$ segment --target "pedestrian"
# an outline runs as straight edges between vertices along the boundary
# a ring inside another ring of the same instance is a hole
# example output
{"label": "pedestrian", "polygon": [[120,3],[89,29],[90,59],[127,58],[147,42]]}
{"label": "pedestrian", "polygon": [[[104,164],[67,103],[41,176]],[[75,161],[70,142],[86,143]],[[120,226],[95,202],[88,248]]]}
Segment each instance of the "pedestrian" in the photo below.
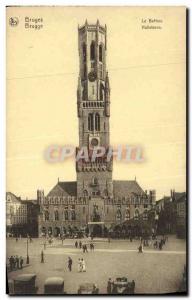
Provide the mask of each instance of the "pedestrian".
{"label": "pedestrian", "polygon": [[71,258],[69,256],[68,258],[68,268],[71,273],[72,269],[72,264],[73,262]]}
{"label": "pedestrian", "polygon": [[80,250],[82,247],[82,243],[83,242],[79,241],[79,246]]}
{"label": "pedestrian", "polygon": [[19,259],[17,255],[16,256],[15,260],[16,262],[16,268],[19,269]]}
{"label": "pedestrian", "polygon": [[76,249],[78,246],[78,241],[76,240],[75,245]]}
{"label": "pedestrian", "polygon": [[44,263],[44,253],[42,249],[41,254],[41,263]]}
{"label": "pedestrian", "polygon": [[80,257],[78,260],[78,272],[82,272],[82,265]]}
{"label": "pedestrian", "polygon": [[16,242],[18,242],[18,237],[16,237]]}
{"label": "pedestrian", "polygon": [[112,284],[113,284],[111,279],[110,277],[107,283],[107,294],[111,294],[112,292]]}
{"label": "pedestrian", "polygon": [[132,294],[134,294],[135,288],[135,282],[136,281],[132,280],[131,285],[131,290]]}
{"label": "pedestrian", "polygon": [[46,250],[46,240],[44,243],[44,250]]}
{"label": "pedestrian", "polygon": [[14,270],[13,269],[13,256],[11,256],[9,260],[10,264],[10,271]]}
{"label": "pedestrian", "polygon": [[20,259],[20,269],[24,268],[23,267],[23,259],[21,255],[19,261]]}
{"label": "pedestrian", "polygon": [[86,268],[85,261],[82,257],[81,264],[82,262],[82,272],[86,272]]}
{"label": "pedestrian", "polygon": [[138,253],[143,253],[142,244],[140,244],[140,246],[138,248],[139,252],[138,250]]}
{"label": "pedestrian", "polygon": [[83,251],[88,253],[87,245],[85,243],[84,247],[85,251]]}
{"label": "pedestrian", "polygon": [[13,256],[13,269],[17,268],[16,267],[16,258],[17,257]]}
{"label": "pedestrian", "polygon": [[108,237],[108,243],[110,243],[111,239],[110,241],[110,237]]}

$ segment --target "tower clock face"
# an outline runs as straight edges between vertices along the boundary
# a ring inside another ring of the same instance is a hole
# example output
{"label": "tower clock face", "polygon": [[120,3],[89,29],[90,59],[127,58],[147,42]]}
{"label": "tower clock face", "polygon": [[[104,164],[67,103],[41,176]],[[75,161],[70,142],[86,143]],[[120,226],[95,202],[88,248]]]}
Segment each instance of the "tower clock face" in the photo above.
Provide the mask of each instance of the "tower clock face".
{"label": "tower clock face", "polygon": [[98,139],[94,138],[91,140],[91,145],[94,146],[98,146]]}
{"label": "tower clock face", "polygon": [[96,80],[96,73],[93,71],[88,74],[89,81],[93,82],[94,81]]}

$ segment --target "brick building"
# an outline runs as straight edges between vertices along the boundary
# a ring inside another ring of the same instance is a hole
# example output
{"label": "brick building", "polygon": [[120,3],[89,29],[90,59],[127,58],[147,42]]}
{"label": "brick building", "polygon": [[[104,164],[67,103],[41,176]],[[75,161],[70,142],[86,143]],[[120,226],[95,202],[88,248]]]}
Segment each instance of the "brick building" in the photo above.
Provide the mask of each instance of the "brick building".
{"label": "brick building", "polygon": [[[136,180],[126,181],[112,180],[113,162],[113,155],[107,160],[107,155],[110,150],[110,131],[109,127],[110,111],[110,91],[109,78],[106,66],[107,38],[107,28],[100,25],[98,20],[96,24],[88,24],[86,21],[84,26],[78,28],[78,41],[80,66],[79,73],[77,93],[77,111],[79,123],[79,145],[76,150],[86,148],[88,152],[88,160],[81,158],[76,163],[76,176],[77,180],[73,182],[58,182],[49,193],[45,197],[43,191],[37,190],[37,199],[40,206],[39,225],[39,235],[44,234],[52,234],[56,236],[65,233],[71,228],[82,228],[88,227],[89,231],[97,235],[101,235],[105,229],[111,226],[133,218],[137,219],[142,213],[146,218],[147,213],[153,206],[155,202],[155,191],[144,192]],[[101,147],[105,147],[106,151],[103,156],[97,157],[95,161],[91,161],[91,155],[96,147]]]}

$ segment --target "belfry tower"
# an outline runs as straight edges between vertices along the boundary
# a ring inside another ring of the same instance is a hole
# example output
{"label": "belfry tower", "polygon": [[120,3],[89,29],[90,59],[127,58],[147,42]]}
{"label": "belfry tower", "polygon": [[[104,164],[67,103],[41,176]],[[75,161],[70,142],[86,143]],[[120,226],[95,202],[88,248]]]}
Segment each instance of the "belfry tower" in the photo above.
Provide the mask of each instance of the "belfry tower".
{"label": "belfry tower", "polygon": [[[86,20],[85,25],[78,28],[79,65],[79,73],[77,95],[77,109],[79,121],[79,146],[78,150],[83,148],[87,148],[90,159],[89,160],[81,159],[76,162],[77,182],[77,197],[87,197],[97,199],[95,198],[113,197],[112,170],[112,157],[108,162],[106,154],[109,148],[109,128],[110,106],[110,90],[108,74],[106,70],[107,33],[107,28],[100,25],[98,20],[96,24],[88,24]],[[91,155],[95,147],[99,147],[101,146],[105,147],[106,151],[102,157],[98,157],[95,161],[91,161]]]}

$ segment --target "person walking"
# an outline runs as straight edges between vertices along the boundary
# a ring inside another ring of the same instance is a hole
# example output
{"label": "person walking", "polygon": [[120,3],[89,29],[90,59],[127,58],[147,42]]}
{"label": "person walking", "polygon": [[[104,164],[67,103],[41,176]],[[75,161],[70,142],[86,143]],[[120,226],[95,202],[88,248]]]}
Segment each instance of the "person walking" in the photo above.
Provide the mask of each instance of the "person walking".
{"label": "person walking", "polygon": [[82,247],[82,243],[83,242],[79,241],[79,246],[80,250]]}
{"label": "person walking", "polygon": [[41,254],[41,263],[44,263],[44,253],[42,249]]}
{"label": "person walking", "polygon": [[85,243],[84,248],[86,253],[87,252],[88,253],[87,245]]}
{"label": "person walking", "polygon": [[111,294],[112,292],[112,281],[110,277],[107,283],[107,294]]}
{"label": "person walking", "polygon": [[85,261],[82,257],[81,264],[82,262],[82,272],[86,272],[86,268]]}
{"label": "person walking", "polygon": [[24,268],[23,267],[23,259],[21,255],[19,260],[20,262],[20,269]]}
{"label": "person walking", "polygon": [[140,244],[140,246],[138,248],[139,252],[138,250],[138,253],[143,253],[142,244]]}
{"label": "person walking", "polygon": [[82,265],[80,257],[78,260],[78,272],[82,272]]}
{"label": "person walking", "polygon": [[71,258],[69,256],[68,258],[68,268],[71,273],[72,269],[72,264],[73,262]]}
{"label": "person walking", "polygon": [[15,259],[16,263],[16,268],[19,269],[19,258],[17,254]]}
{"label": "person walking", "polygon": [[75,244],[75,248],[78,248],[78,241],[76,240]]}

